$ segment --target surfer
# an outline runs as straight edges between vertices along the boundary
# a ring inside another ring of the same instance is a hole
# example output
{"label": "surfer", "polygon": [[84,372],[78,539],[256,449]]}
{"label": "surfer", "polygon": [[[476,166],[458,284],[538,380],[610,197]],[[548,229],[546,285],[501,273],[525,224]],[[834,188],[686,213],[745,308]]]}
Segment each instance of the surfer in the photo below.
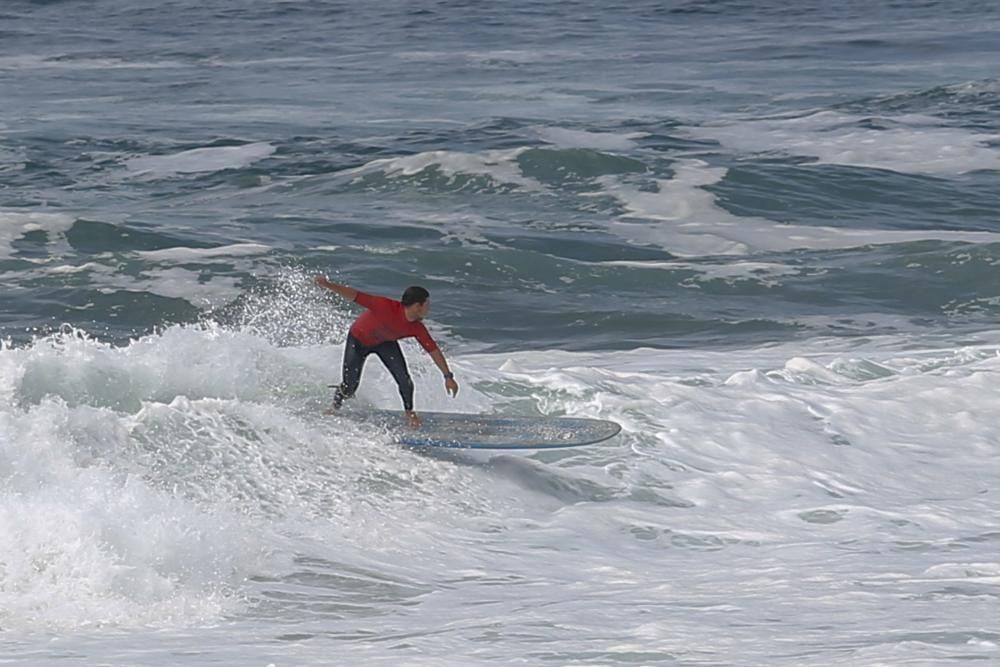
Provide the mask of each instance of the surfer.
{"label": "surfer", "polygon": [[368,355],[376,354],[397,383],[409,424],[416,428],[422,422],[413,409],[414,387],[398,340],[414,336],[444,375],[446,391],[456,397],[458,386],[444,356],[422,322],[430,309],[429,292],[423,287],[411,286],[406,289],[399,301],[385,297],[368,294],[345,285],[334,283],[321,275],[314,278],[315,283],[366,309],[351,326],[345,345],[342,372],[342,382],[336,389],[333,401],[333,409],[339,409],[343,401],[353,396],[359,385],[364,364]]}

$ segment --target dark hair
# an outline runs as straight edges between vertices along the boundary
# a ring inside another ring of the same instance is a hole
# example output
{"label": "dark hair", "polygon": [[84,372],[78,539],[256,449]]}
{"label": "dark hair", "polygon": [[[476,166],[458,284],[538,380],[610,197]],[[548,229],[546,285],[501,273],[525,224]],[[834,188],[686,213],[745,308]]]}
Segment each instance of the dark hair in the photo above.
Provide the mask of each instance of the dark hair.
{"label": "dark hair", "polygon": [[430,297],[428,290],[419,286],[409,286],[402,295],[401,302],[405,308],[414,304],[423,304]]}

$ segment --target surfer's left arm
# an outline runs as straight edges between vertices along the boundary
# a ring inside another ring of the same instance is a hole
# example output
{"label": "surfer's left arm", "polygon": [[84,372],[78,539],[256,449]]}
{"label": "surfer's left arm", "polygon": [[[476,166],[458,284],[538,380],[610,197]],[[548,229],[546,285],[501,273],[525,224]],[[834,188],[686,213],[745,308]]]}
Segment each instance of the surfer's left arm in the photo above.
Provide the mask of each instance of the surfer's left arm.
{"label": "surfer's left arm", "polygon": [[429,353],[431,357],[444,376],[446,389],[452,396],[456,396],[458,392],[458,385],[441,350],[438,348]]}

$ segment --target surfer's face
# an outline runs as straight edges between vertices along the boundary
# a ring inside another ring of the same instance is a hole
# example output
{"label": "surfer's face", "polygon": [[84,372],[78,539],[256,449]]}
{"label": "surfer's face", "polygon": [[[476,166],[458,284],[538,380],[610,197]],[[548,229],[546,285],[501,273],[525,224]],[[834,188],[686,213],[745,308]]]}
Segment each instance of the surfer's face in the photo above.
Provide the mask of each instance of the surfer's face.
{"label": "surfer's face", "polygon": [[430,300],[429,298],[423,302],[425,303],[417,303],[410,306],[411,312],[415,320],[418,321],[424,319],[428,314],[430,310]]}

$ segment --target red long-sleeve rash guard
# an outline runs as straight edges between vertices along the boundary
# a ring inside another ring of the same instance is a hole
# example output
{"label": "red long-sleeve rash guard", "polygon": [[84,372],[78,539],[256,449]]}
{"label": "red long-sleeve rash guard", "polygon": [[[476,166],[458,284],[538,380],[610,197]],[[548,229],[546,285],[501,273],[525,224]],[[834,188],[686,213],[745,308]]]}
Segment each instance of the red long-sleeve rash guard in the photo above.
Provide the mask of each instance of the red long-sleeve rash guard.
{"label": "red long-sleeve rash guard", "polygon": [[430,354],[439,348],[421,321],[410,322],[406,319],[403,304],[399,301],[358,291],[354,301],[366,309],[352,325],[350,333],[366,347],[373,347],[384,342],[393,341],[409,337],[415,337],[423,348]]}

